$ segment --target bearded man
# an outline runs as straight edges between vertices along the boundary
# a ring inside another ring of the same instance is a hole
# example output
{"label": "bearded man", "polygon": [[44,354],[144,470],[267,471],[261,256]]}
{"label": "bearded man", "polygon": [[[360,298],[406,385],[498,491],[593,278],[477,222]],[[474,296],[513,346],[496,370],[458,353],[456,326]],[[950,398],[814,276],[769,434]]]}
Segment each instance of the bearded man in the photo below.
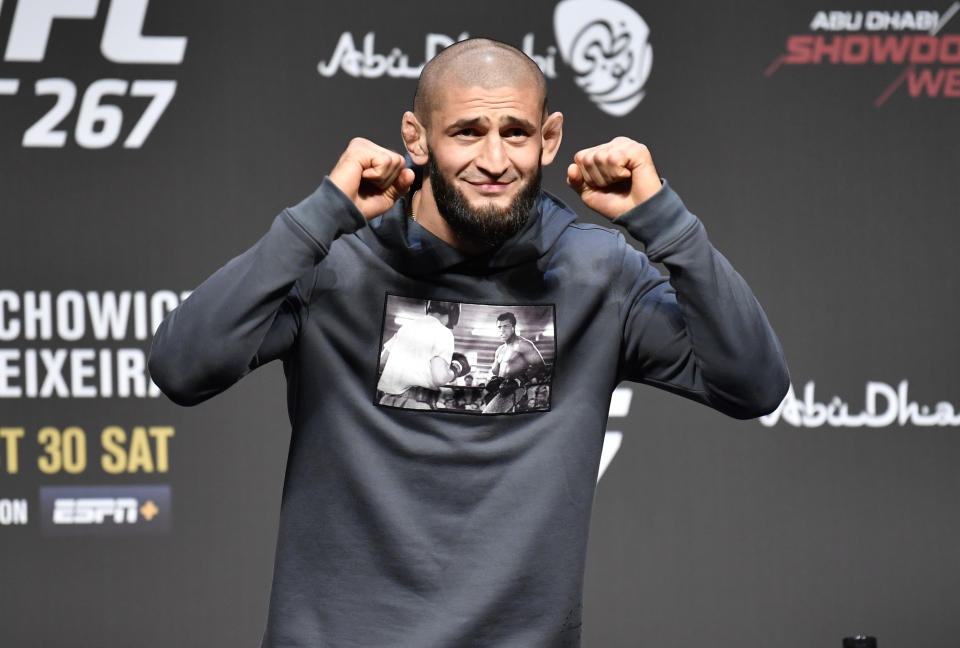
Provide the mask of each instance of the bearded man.
{"label": "bearded man", "polygon": [[[547,110],[546,81],[534,62],[512,47],[479,38],[455,44],[436,56],[422,71],[412,112],[403,113],[401,132],[407,153],[423,175],[406,166],[403,156],[363,139],[354,139],[316,193],[278,216],[263,239],[210,277],[166,319],[156,334],[149,368],[155,381],[176,403],[193,404],[218,393],[257,366],[278,358],[285,364],[292,429],[264,646],[571,647],[580,643],[582,585],[588,526],[611,392],[621,380],[633,380],[666,389],[742,419],[773,411],[787,390],[788,377],[780,346],[748,286],[709,242],[702,225],[658,176],[646,146],[624,137],[576,153],[566,172],[567,181],[585,205],[621,226],[647,248],[641,255],[615,230],[576,222],[574,212],[540,188],[541,169],[554,161],[561,143],[563,116]],[[555,348],[549,410],[481,416],[467,412],[383,407],[375,401],[381,331],[387,294],[455,303],[496,304],[508,312],[524,305],[553,306]],[[671,274],[663,277],[649,261],[662,262]]]}

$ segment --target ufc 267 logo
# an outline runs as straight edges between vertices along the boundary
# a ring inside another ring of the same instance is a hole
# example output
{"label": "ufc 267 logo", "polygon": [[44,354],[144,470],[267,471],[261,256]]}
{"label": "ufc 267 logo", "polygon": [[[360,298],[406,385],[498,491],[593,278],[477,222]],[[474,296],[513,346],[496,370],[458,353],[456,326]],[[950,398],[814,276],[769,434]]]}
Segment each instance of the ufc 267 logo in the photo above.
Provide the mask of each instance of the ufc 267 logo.
{"label": "ufc 267 logo", "polygon": [[[92,149],[106,148],[118,143],[126,116],[122,107],[112,103],[118,97],[142,97],[151,99],[123,140],[123,148],[141,148],[175,95],[177,84],[176,80],[106,78],[96,80],[81,88],[73,80],[63,77],[38,78],[33,84],[34,96],[55,95],[56,102],[23,132],[23,147],[65,147],[71,134],[62,126],[78,104],[72,139],[81,147]],[[179,65],[183,60],[187,40],[185,36],[144,36],[142,32],[150,0],[107,0],[109,4],[99,49],[106,60],[119,64]],[[91,20],[97,16],[101,0],[17,0],[3,58],[4,63],[40,63],[45,59],[54,20]],[[21,80],[17,78],[0,78],[0,95],[16,96],[21,90]],[[5,1],[0,0],[0,13]]]}

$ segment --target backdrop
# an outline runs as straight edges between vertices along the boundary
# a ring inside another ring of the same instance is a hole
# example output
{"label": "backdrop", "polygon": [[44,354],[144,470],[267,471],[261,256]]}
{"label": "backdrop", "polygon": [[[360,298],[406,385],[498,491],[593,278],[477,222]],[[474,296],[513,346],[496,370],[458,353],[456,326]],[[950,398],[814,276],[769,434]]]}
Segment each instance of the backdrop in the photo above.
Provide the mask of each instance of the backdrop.
{"label": "backdrop", "polygon": [[213,400],[188,410],[169,403],[151,384],[144,365],[154,327],[194,286],[264,233],[275,214],[313,191],[354,135],[400,150],[399,126],[423,62],[457,38],[485,35],[516,45],[535,58],[548,77],[551,108],[565,113],[565,135],[556,166],[545,168],[545,186],[597,223],[562,180],[574,152],[623,134],[647,143],[659,169],[706,225],[712,239],[752,286],[786,349],[794,386],[779,411],[763,419],[740,422],[657,390],[624,384],[612,406],[604,471],[595,503],[586,580],[584,646],[835,646],[855,631],[876,634],[882,647],[954,647],[960,630],[960,436],[956,258],[960,125],[960,2],[672,2],[601,0],[450,2],[265,2],[157,0],[0,0],[0,646],[254,646],[265,619],[288,434],[281,367],[266,366]]}

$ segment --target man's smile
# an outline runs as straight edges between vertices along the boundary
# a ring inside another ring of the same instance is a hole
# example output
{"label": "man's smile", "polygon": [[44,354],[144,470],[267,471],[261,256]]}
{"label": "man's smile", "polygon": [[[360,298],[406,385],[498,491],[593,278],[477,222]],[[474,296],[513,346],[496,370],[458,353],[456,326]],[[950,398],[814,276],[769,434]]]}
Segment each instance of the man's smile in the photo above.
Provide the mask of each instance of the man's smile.
{"label": "man's smile", "polygon": [[465,181],[471,185],[476,192],[486,195],[500,195],[506,192],[512,184],[511,182],[492,182],[484,180],[478,181]]}

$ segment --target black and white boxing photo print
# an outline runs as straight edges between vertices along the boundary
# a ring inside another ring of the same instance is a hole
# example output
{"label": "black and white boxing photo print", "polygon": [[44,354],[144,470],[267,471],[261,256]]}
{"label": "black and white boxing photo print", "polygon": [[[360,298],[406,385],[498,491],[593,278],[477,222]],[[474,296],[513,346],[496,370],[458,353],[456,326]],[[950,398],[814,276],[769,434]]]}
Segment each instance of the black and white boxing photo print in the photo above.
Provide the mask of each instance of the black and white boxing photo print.
{"label": "black and white boxing photo print", "polygon": [[379,406],[485,415],[550,411],[551,384],[556,353],[555,330],[555,310],[553,305],[520,305],[482,304],[413,298],[387,294],[385,301],[375,401]]}

